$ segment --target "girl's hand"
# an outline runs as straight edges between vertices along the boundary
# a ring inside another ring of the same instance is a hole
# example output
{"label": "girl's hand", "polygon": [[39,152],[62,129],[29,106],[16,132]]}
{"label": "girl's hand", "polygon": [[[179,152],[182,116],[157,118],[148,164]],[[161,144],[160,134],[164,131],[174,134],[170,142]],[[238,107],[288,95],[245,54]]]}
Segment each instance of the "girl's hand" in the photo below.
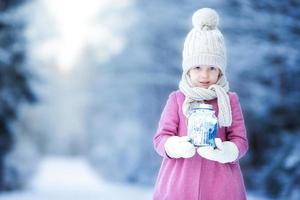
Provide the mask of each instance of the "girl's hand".
{"label": "girl's hand", "polygon": [[168,138],[165,144],[165,150],[168,156],[172,158],[189,158],[194,156],[196,151],[196,149],[193,144],[190,143],[190,138],[187,136],[180,137],[178,136],[170,136],[172,137]]}
{"label": "girl's hand", "polygon": [[218,148],[214,149],[214,148],[210,146],[200,147],[197,150],[197,151],[200,156],[209,160],[215,161],[225,164],[223,163],[227,163],[235,161],[238,157],[239,152],[237,146],[232,142],[228,141],[222,142],[220,138],[216,138],[215,141],[216,147]]}

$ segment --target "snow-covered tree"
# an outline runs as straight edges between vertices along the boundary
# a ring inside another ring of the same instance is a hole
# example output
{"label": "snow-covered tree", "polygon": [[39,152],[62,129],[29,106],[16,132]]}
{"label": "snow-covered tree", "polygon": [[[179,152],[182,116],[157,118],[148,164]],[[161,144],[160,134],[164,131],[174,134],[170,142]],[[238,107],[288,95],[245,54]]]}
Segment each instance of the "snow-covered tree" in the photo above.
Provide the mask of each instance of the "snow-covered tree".
{"label": "snow-covered tree", "polygon": [[237,49],[233,53],[231,66],[238,69],[232,75],[232,79],[238,87],[234,87],[239,91],[244,108],[249,135],[250,143],[250,149],[247,162],[244,164],[247,185],[249,189],[262,190],[267,194],[273,197],[289,198],[293,199],[300,193],[299,186],[299,164],[300,160],[294,157],[294,152],[300,147],[292,141],[299,137],[299,126],[300,122],[297,116],[300,112],[299,89],[299,78],[300,72],[299,68],[300,62],[299,44],[300,32],[299,15],[300,3],[297,1],[286,1],[282,2],[266,1],[254,1],[242,2],[236,2],[235,13],[241,16],[238,21],[241,28],[230,31],[231,39],[230,44]]}
{"label": "snow-covered tree", "polygon": [[18,114],[23,103],[24,102],[33,102],[35,98],[30,88],[28,81],[30,77],[28,71],[24,65],[25,51],[24,43],[25,44],[22,34],[23,24],[21,20],[18,20],[11,16],[14,9],[21,5],[25,1],[17,1],[1,0],[0,3],[0,190],[12,189],[12,188],[16,187],[17,181],[11,183],[9,178],[8,180],[6,176],[17,176],[16,171],[10,166],[6,166],[6,161],[7,153],[14,148],[15,136],[14,122],[18,119]]}

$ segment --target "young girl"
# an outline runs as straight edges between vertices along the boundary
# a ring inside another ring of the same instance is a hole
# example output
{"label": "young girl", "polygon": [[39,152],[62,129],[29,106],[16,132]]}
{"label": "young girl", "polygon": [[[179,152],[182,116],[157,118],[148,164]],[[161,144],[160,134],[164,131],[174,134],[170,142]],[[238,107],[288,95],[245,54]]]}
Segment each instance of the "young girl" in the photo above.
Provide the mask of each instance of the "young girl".
{"label": "young girl", "polygon": [[[248,142],[242,112],[237,94],[229,91],[229,86],[225,76],[226,62],[226,53],[224,40],[222,34],[217,28],[219,19],[217,13],[212,9],[206,7],[195,12],[192,19],[194,27],[187,36],[184,44],[183,55],[183,71],[182,78],[179,84],[179,90],[175,91],[170,94],[162,114],[157,132],[154,138],[154,147],[157,153],[163,157],[162,163],[157,180],[154,193],[154,200],[242,200],[246,199],[244,183],[238,160],[244,156],[248,148]],[[210,147],[200,147],[196,148],[190,141],[190,139],[187,135],[187,124],[190,107],[193,102],[200,102],[212,105],[218,119],[219,124],[216,142],[216,148]]]}

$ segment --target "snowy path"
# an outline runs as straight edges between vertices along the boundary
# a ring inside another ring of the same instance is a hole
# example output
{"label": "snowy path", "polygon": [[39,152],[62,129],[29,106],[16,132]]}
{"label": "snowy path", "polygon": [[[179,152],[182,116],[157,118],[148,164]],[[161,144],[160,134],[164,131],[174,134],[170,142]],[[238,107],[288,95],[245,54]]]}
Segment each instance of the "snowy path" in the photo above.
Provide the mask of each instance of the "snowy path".
{"label": "snowy path", "polygon": [[[84,158],[47,157],[41,162],[39,170],[27,190],[20,192],[4,193],[0,194],[0,200],[116,200],[120,199],[125,200],[152,200],[152,188],[135,187],[131,185],[119,184],[114,184],[102,181],[93,169]],[[249,195],[247,200],[265,200],[267,199]]]}
{"label": "snowy path", "polygon": [[93,169],[88,164],[84,159],[78,158],[69,158],[49,157],[42,162],[39,170],[32,182],[30,187],[25,191],[22,192],[6,193],[0,195],[0,200],[114,200],[119,199],[142,200],[152,200],[152,192],[151,188],[144,188],[121,184],[113,184],[102,181]]}

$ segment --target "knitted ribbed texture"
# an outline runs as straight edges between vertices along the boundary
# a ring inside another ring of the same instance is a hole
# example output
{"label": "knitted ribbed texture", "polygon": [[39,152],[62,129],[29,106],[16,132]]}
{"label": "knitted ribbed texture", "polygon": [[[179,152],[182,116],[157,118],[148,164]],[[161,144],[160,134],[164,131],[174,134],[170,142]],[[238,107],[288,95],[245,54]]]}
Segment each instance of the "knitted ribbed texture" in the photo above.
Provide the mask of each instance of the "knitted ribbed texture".
{"label": "knitted ribbed texture", "polygon": [[186,117],[188,117],[189,107],[190,109],[190,104],[195,101],[199,101],[210,100],[217,98],[218,106],[219,109],[218,120],[220,126],[228,127],[231,126],[232,120],[231,108],[229,98],[227,93],[229,90],[229,85],[225,77],[221,76],[217,83],[212,85],[207,89],[198,87],[192,87],[190,78],[188,75],[184,75],[181,80],[179,84],[179,88],[181,92],[183,92],[185,96],[185,100],[182,107],[183,113]]}

